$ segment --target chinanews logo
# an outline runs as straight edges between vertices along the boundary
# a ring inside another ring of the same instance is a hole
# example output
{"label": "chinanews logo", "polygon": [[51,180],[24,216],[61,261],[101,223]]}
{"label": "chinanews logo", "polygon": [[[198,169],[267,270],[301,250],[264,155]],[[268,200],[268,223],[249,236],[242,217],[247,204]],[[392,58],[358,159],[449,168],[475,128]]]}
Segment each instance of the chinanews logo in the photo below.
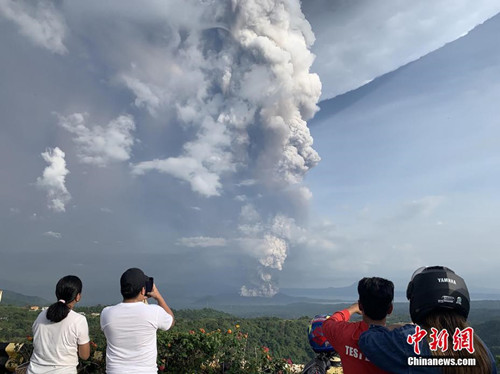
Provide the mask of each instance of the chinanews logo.
{"label": "chinanews logo", "polygon": [[456,285],[456,281],[454,279],[448,278],[437,278],[438,282],[441,283],[451,283],[455,285]]}
{"label": "chinanews logo", "polygon": [[[467,327],[461,330],[457,327],[453,333],[451,342],[453,351],[467,350],[470,354],[474,354],[474,331],[472,327]],[[450,338],[450,333],[445,329],[439,330],[431,326],[429,337],[429,348],[431,351],[435,351],[439,349],[443,352],[446,352],[449,348]],[[422,329],[419,325],[415,325],[415,333],[407,335],[407,343],[413,346],[415,355],[420,355],[420,342],[425,338],[429,331]]]}

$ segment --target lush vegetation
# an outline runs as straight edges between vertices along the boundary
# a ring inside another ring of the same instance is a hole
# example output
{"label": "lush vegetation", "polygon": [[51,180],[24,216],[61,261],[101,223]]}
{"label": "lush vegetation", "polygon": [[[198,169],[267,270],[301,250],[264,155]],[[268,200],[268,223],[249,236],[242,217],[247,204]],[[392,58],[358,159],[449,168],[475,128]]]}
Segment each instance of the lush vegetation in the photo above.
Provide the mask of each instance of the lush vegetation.
{"label": "lush vegetation", "polygon": [[30,312],[28,308],[15,307],[9,306],[0,306],[0,341],[5,342],[21,342],[25,340],[27,336],[32,335],[31,328],[32,324],[38,313],[36,312]]}
{"label": "lush vegetation", "polygon": [[[176,311],[176,325],[171,331],[158,333],[158,362],[162,373],[255,373],[259,372],[286,373],[291,362],[302,364],[308,362],[314,355],[307,341],[307,327],[311,317],[303,317],[292,319],[274,317],[242,318],[210,309]],[[20,342],[30,346],[31,326],[38,313],[20,307],[0,306],[0,342]],[[88,321],[92,341],[93,359],[82,363],[82,373],[97,373],[104,372],[104,352],[106,344],[105,338],[100,329],[99,314],[103,306],[79,307],[77,311],[85,313]],[[496,310],[491,314],[487,310],[476,314],[473,324],[474,329],[496,356],[500,356],[500,319]],[[389,323],[404,320],[406,316],[401,312],[390,317]],[[483,322],[478,322],[478,316],[490,319]]]}
{"label": "lush vegetation", "polygon": [[[307,340],[307,328],[310,318],[306,317],[294,320],[285,320],[274,317],[270,318],[240,319],[225,313],[205,309],[176,311],[176,325],[171,331],[158,333],[158,359],[161,373],[255,373],[259,372],[278,373],[289,373],[290,363],[306,363],[313,355]],[[9,341],[30,344],[32,323],[38,314],[25,308],[13,307],[0,307],[0,316],[2,322],[0,329],[0,341]],[[106,344],[105,338],[100,329],[98,315],[103,307],[79,307],[77,311],[85,313],[89,325],[93,354],[92,359],[83,363],[81,372],[94,373],[104,372],[103,354]]]}

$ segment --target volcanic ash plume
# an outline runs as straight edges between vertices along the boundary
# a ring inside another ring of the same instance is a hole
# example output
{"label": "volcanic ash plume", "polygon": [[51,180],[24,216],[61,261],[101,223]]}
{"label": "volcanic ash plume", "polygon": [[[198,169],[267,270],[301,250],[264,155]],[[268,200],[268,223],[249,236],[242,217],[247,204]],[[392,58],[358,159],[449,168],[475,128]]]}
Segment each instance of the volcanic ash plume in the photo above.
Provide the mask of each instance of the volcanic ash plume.
{"label": "volcanic ash plume", "polygon": [[[312,146],[313,142],[306,121],[316,113],[321,86],[318,76],[309,72],[314,57],[309,50],[315,38],[302,13],[299,0],[233,0],[223,1],[179,2],[193,6],[195,20],[181,19],[169,27],[179,31],[173,34],[169,48],[176,53],[168,53],[168,65],[162,72],[148,67],[148,61],[138,61],[120,74],[119,80],[136,94],[135,106],[146,108],[152,116],[159,116],[163,113],[174,113],[181,128],[189,130],[190,138],[184,143],[180,154],[160,159],[147,160],[133,165],[133,173],[138,176],[153,171],[165,173],[188,183],[193,191],[205,197],[235,194],[235,187],[243,185],[242,181],[252,181],[254,187],[236,192],[241,201],[253,201],[256,209],[266,222],[248,224],[244,219],[240,225],[242,247],[248,251],[248,243],[253,242],[251,251],[260,262],[259,279],[264,287],[256,289],[243,288],[242,293],[249,295],[271,295],[275,292],[268,269],[281,270],[289,247],[287,235],[275,232],[274,221],[286,217],[276,208],[258,204],[258,196],[298,187],[305,173],[319,162],[320,158]],[[253,232],[244,231],[252,228]]]}
{"label": "volcanic ash plume", "polygon": [[[244,171],[261,183],[286,185],[299,183],[305,173],[319,161],[319,157],[312,147],[313,141],[305,121],[315,113],[321,88],[318,76],[308,72],[314,58],[308,49],[314,40],[310,26],[301,12],[299,1],[234,0],[230,2],[202,2],[203,14],[199,15],[199,29],[193,29],[175,46],[180,49],[170,58],[164,85],[158,86],[158,76],[148,76],[147,69],[133,68],[121,74],[122,82],[137,95],[136,104],[147,107],[151,113],[158,113],[164,107],[173,109],[184,127],[194,131],[192,139],[184,144],[181,155],[141,162],[133,166],[133,172],[138,175],[155,170],[189,182],[193,191],[205,196],[219,196],[224,189],[222,178]],[[181,84],[176,77],[185,77]]]}
{"label": "volcanic ash plume", "polygon": [[252,286],[242,286],[240,292],[241,296],[263,296],[270,297],[275,295],[278,291],[278,287],[272,276],[272,272],[281,271],[287,256],[289,243],[296,241],[297,234],[300,234],[301,230],[296,224],[294,220],[279,213],[266,223],[252,204],[247,204],[241,209],[239,231],[242,236],[238,241],[240,246],[248,253],[252,254],[259,262],[257,278],[252,282]]}

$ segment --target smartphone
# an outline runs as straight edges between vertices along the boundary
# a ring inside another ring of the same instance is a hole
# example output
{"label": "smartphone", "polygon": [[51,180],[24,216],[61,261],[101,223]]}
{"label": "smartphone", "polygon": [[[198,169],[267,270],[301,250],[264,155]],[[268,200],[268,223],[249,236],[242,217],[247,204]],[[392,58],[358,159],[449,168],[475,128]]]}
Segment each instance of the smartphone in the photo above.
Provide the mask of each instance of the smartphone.
{"label": "smartphone", "polygon": [[154,278],[152,277],[148,277],[148,280],[147,278],[145,287],[146,295],[152,291],[153,290]]}

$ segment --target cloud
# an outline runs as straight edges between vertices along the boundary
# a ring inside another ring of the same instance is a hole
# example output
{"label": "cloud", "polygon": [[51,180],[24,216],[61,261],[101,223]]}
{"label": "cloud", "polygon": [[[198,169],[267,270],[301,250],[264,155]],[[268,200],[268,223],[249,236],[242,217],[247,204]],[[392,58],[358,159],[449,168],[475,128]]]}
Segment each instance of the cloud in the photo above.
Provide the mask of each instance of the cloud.
{"label": "cloud", "polygon": [[[175,54],[165,57],[166,67],[158,73],[159,68],[151,69],[157,74],[148,76],[146,67],[152,63],[147,59],[134,61],[133,66],[120,74],[120,79],[136,96],[135,105],[145,107],[151,113],[156,114],[160,108],[172,108],[183,129],[188,129],[192,137],[183,145],[181,155],[144,161],[133,164],[133,174],[140,175],[153,171],[169,174],[190,184],[192,190],[204,196],[220,196],[224,189],[223,179],[244,171],[245,176],[235,185],[262,184],[277,184],[283,186],[300,183],[305,173],[320,161],[312,146],[313,142],[305,121],[313,116],[321,90],[321,85],[318,76],[309,72],[314,56],[308,51],[314,39],[310,26],[301,12],[299,2],[251,1],[239,2],[232,7],[222,1],[200,6],[199,24],[217,14],[219,24],[200,28],[190,24],[191,30],[188,37],[180,42],[174,37],[178,50]],[[183,34],[176,24],[170,24],[178,38]],[[184,77],[183,84],[179,87],[178,76]],[[158,74],[165,78],[159,81]]]}
{"label": "cloud", "polygon": [[462,36],[484,21],[500,12],[500,3],[488,0],[464,0],[460,1],[448,0],[423,0],[416,2],[393,0],[378,2],[363,0],[353,2],[333,0],[310,0],[301,2],[304,12],[312,24],[317,39],[312,51],[318,55],[312,69],[319,74],[324,86],[322,99],[327,99],[357,88],[380,76],[423,56]]}
{"label": "cloud", "polygon": [[265,235],[260,244],[257,250],[261,253],[260,256],[259,261],[262,266],[270,268],[274,268],[279,270],[283,270],[283,264],[287,256],[287,252],[288,248],[287,242],[283,239],[275,236],[269,235]]}
{"label": "cloud", "polygon": [[271,274],[266,272],[260,267],[258,270],[258,277],[256,282],[254,286],[242,286],[240,290],[240,295],[246,297],[265,297],[274,296],[279,290],[278,286],[273,280]]}
{"label": "cloud", "polygon": [[313,195],[311,191],[308,187],[304,186],[302,186],[298,189],[298,193],[299,193],[302,200],[304,201],[308,201],[312,199]]}
{"label": "cloud", "polygon": [[48,208],[56,212],[64,212],[66,203],[72,198],[65,185],[65,179],[69,171],[66,167],[65,157],[65,153],[57,147],[53,149],[49,149],[41,154],[43,158],[49,165],[44,169],[42,177],[37,178],[37,186],[46,191],[49,201]]}
{"label": "cloud", "polygon": [[62,238],[62,234],[57,232],[50,231],[48,231],[42,234],[45,236],[50,237],[57,239],[61,239]]}
{"label": "cloud", "polygon": [[139,108],[146,108],[152,116],[156,116],[157,111],[161,104],[161,98],[154,91],[158,90],[155,86],[146,84],[142,82],[137,78],[124,75],[120,78],[126,86],[133,92],[136,97],[134,104]]}
{"label": "cloud", "polygon": [[428,217],[433,214],[438,207],[445,201],[445,196],[426,196],[419,199],[414,200],[404,203],[394,218],[396,220],[408,220],[420,217]]}
{"label": "cloud", "polygon": [[207,237],[200,236],[198,237],[190,237],[180,238],[177,242],[178,245],[189,247],[223,247],[227,245],[227,241],[223,238]]}
{"label": "cloud", "polygon": [[153,170],[168,174],[190,183],[192,190],[202,195],[207,197],[220,195],[219,189],[222,187],[218,175],[207,170],[200,161],[190,157],[176,157],[178,158],[158,159],[142,162],[133,166],[132,171],[132,175],[142,175]]}
{"label": "cloud", "polygon": [[34,2],[26,1],[20,1],[0,0],[0,14],[15,23],[19,28],[21,33],[29,39],[36,45],[43,47],[54,53],[61,54],[67,53],[67,49],[63,42],[67,29],[64,17],[55,7],[53,2],[48,0],[42,0]]}
{"label": "cloud", "polygon": [[[191,20],[168,18],[163,32],[170,37],[162,41],[162,50],[176,53],[164,53],[152,45],[147,49],[142,46],[130,65],[123,65],[115,78],[135,96],[133,105],[146,111],[155,118],[165,118],[169,127],[178,128],[184,136],[180,151],[165,149],[160,153],[169,155],[132,163],[132,175],[143,176],[151,172],[167,174],[188,184],[193,192],[203,197],[230,197],[236,205],[241,204],[240,216],[233,221],[237,226],[236,233],[227,235],[226,241],[234,244],[234,248],[257,259],[257,275],[251,285],[246,285],[242,294],[257,294],[271,296],[278,291],[272,272],[282,271],[293,236],[285,227],[295,226],[294,215],[306,206],[312,195],[308,189],[301,185],[304,175],[320,161],[306,122],[318,111],[317,103],[322,90],[318,75],[309,72],[315,56],[309,51],[315,38],[301,10],[299,1],[248,1],[200,3]],[[204,239],[183,238],[178,244],[197,246],[212,242]],[[293,212],[283,212],[277,201],[286,206],[302,205]],[[265,198],[271,194],[281,195],[272,203],[266,203]]]}
{"label": "cloud", "polygon": [[88,113],[75,113],[68,116],[59,116],[59,125],[74,135],[74,141],[77,147],[77,155],[81,163],[91,164],[102,167],[107,166],[109,163],[126,161],[130,158],[132,147],[134,143],[134,138],[131,133],[135,130],[135,124],[133,118],[128,115],[122,115],[103,126],[98,125],[90,126],[86,125]]}
{"label": "cloud", "polygon": [[241,295],[246,296],[273,296],[279,291],[276,283],[272,278],[272,271],[275,270],[279,271],[283,270],[284,263],[288,255],[290,243],[296,244],[305,230],[296,225],[294,219],[279,213],[264,220],[253,205],[249,203],[242,207],[238,227],[240,235],[234,242],[237,246],[257,259],[259,264],[257,281],[251,286],[243,285],[240,291]]}

